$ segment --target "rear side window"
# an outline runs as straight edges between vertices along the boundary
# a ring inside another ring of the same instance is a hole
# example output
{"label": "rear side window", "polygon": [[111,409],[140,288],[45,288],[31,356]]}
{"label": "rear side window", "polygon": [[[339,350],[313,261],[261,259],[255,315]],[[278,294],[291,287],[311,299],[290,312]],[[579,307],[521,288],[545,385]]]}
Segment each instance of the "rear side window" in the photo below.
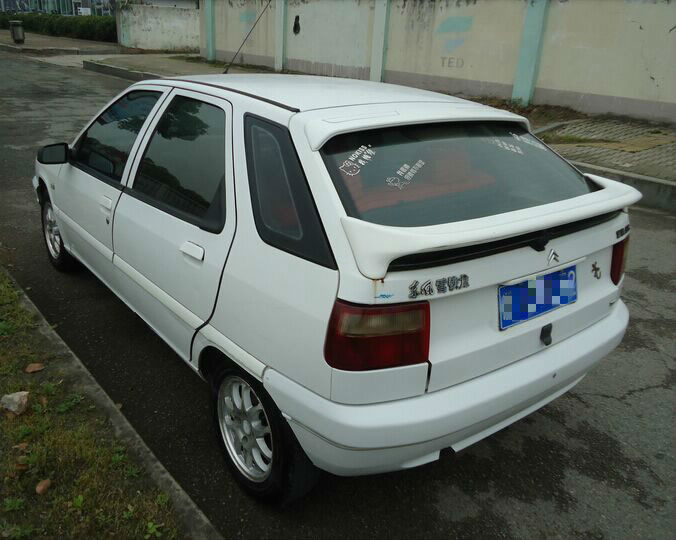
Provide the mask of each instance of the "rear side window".
{"label": "rear side window", "polygon": [[175,216],[215,233],[222,230],[225,218],[225,112],[220,107],[182,96],[177,96],[171,102],[160,119],[139,165],[132,192],[143,200]]}
{"label": "rear side window", "polygon": [[254,218],[259,235],[268,244],[326,267],[337,268],[330,249],[304,174],[287,128],[251,115],[245,115],[245,134],[246,154],[249,182]]}
{"label": "rear side window", "polygon": [[76,163],[82,165],[98,176],[102,174],[105,179],[115,182],[120,182],[129,153],[140,130],[159,97],[161,92],[147,91],[132,91],[117,101],[99,116],[83,135],[78,143],[76,155],[74,159]]}
{"label": "rear side window", "polygon": [[334,137],[323,146],[321,153],[347,214],[353,217],[378,224],[393,226],[427,226],[478,218],[545,204],[586,194],[592,190],[583,176],[518,124],[510,123],[459,122],[398,127],[350,133]]}

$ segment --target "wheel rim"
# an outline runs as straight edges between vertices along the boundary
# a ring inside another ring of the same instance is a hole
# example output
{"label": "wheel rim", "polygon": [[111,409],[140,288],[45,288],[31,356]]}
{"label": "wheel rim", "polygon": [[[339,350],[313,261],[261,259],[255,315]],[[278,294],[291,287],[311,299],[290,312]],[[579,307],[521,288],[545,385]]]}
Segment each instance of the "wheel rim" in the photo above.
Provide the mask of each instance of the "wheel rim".
{"label": "wheel rim", "polygon": [[241,473],[248,479],[254,482],[263,482],[268,478],[272,470],[273,456],[272,435],[268,418],[262,403],[252,387],[242,378],[235,376],[228,376],[223,381],[219,389],[217,406],[219,427],[228,452],[232,460]]}
{"label": "wheel rim", "polygon": [[61,246],[61,239],[58,225],[55,219],[53,210],[51,205],[48,201],[45,205],[43,213],[44,217],[44,233],[49,253],[55,259],[59,258]]}

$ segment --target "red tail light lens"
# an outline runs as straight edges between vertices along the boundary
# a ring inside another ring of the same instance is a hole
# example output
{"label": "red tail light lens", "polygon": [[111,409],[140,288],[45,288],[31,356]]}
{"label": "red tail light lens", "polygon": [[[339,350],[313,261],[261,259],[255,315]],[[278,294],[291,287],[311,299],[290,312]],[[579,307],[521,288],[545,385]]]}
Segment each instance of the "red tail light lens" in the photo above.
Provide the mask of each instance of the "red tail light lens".
{"label": "red tail light lens", "polygon": [[628,235],[625,239],[613,246],[611,266],[611,278],[614,284],[618,285],[624,273],[625,264],[628,251],[628,243],[629,239]]}
{"label": "red tail light lens", "polygon": [[352,304],[337,299],[334,306],[329,323],[324,353],[327,363],[334,368],[351,371],[361,371],[388,368],[423,363],[427,362],[429,349],[430,319],[429,302],[420,302],[379,306],[368,306]]}

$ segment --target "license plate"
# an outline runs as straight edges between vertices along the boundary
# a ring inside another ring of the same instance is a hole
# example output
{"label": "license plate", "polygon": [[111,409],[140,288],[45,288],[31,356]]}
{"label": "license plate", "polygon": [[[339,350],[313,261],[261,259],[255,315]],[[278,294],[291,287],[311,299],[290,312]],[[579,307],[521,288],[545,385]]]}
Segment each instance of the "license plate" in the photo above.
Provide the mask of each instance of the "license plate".
{"label": "license plate", "polygon": [[574,303],[577,299],[576,267],[575,265],[515,284],[501,286],[498,291],[500,330],[504,330],[510,327],[538,316],[568,304]]}

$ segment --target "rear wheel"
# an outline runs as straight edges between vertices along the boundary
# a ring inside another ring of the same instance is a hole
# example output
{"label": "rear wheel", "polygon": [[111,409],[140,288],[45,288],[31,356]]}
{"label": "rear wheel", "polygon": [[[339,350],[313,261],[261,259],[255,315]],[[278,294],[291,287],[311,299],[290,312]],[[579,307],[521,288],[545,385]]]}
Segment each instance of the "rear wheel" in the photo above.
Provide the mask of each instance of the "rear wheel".
{"label": "rear wheel", "polygon": [[43,235],[45,242],[49,259],[53,266],[59,270],[63,271],[71,269],[75,264],[75,260],[65,249],[55,217],[53,208],[49,199],[43,201],[41,210]]}
{"label": "rear wheel", "polygon": [[248,374],[235,368],[229,368],[221,371],[216,378],[215,391],[215,416],[221,440],[229,466],[239,484],[248,492],[257,498],[272,502],[289,502],[305,495],[314,485],[320,473],[309,460],[298,443],[288,424],[260,382]]}

